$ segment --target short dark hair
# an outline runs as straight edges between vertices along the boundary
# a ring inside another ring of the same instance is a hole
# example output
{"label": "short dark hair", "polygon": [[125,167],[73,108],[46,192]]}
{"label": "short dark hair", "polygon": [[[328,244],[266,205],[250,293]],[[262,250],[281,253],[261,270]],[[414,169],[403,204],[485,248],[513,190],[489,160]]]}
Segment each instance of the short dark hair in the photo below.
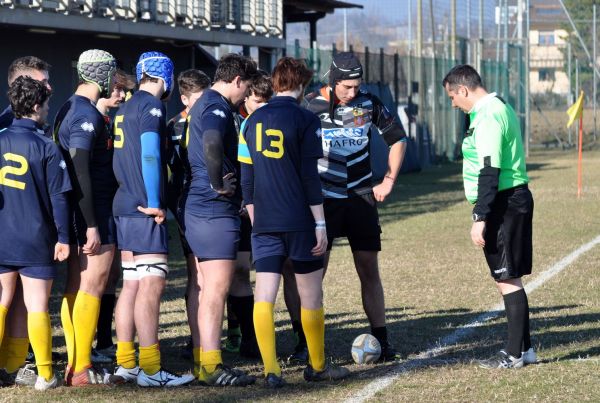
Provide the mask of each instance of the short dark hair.
{"label": "short dark hair", "polygon": [[268,101],[272,97],[273,93],[273,87],[271,77],[267,73],[263,71],[259,71],[259,74],[254,78],[249,86],[249,91],[248,93],[262,99],[263,100]]}
{"label": "short dark hair", "polygon": [[182,72],[178,75],[177,80],[179,91],[181,95],[188,96],[192,93],[199,92],[209,87],[211,83],[210,78],[203,72],[199,70],[195,69],[189,69]]}
{"label": "short dark hair", "polygon": [[17,118],[21,118],[32,115],[35,111],[34,108],[36,104],[42,106],[49,98],[52,92],[45,85],[38,81],[26,76],[20,76],[13,81],[8,90],[7,94],[13,113]]}
{"label": "short dark hair", "polygon": [[230,84],[238,75],[243,81],[252,80],[257,74],[257,63],[248,57],[237,54],[231,53],[222,57],[219,61],[215,74],[214,80],[215,82],[222,81]]}
{"label": "short dark hair", "polygon": [[26,71],[31,70],[44,71],[48,72],[52,66],[44,61],[34,56],[26,56],[15,59],[10,65],[8,69],[8,80],[9,86],[19,75],[23,75]]}
{"label": "short dark hair", "polygon": [[153,83],[157,83],[159,82],[159,78],[150,76],[148,74],[144,73],[143,72],[142,76],[139,81],[139,85],[141,85],[149,82]]}
{"label": "short dark hair", "polygon": [[296,89],[300,86],[305,87],[309,83],[313,76],[313,72],[308,68],[305,61],[300,59],[296,59],[291,57],[282,57],[277,63],[273,71],[273,87],[276,92],[290,91]]}
{"label": "short dark hair", "polygon": [[461,85],[466,87],[471,90],[484,87],[481,78],[479,74],[472,66],[464,64],[465,65],[458,65],[454,67],[447,73],[442,82],[442,86],[445,88],[448,83],[450,89],[456,89],[456,86]]}
{"label": "short dark hair", "polygon": [[119,87],[125,90],[133,90],[136,84],[135,77],[131,75],[120,69],[116,69],[114,76],[114,80],[115,86]]}

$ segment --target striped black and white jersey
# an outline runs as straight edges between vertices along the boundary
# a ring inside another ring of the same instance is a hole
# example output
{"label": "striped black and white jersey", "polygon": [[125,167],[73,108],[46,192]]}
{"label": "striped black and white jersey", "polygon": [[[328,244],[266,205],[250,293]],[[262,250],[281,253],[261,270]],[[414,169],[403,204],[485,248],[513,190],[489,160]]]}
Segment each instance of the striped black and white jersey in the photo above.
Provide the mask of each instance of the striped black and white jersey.
{"label": "striped black and white jersey", "polygon": [[309,94],[305,99],[307,108],[318,116],[322,125],[322,143],[324,157],[319,160],[319,169],[323,190],[323,195],[328,198],[345,198],[363,195],[372,192],[372,173],[369,150],[369,145],[373,131],[383,137],[384,141],[390,146],[399,141],[403,141],[406,137],[405,131],[401,125],[377,97],[367,92],[360,90],[355,98],[349,104],[335,104],[333,111],[333,122],[330,116],[330,106],[329,87],[323,87],[320,91]]}

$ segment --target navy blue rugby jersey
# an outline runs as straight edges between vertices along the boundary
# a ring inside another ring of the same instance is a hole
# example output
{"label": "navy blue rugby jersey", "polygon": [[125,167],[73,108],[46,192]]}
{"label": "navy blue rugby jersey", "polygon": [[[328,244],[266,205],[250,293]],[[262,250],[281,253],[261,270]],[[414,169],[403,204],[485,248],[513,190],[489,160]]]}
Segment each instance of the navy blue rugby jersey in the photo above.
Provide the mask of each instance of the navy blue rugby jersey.
{"label": "navy blue rugby jersey", "polygon": [[[222,95],[212,89],[208,89],[190,110],[188,119],[187,150],[191,173],[191,181],[185,192],[186,201],[185,208],[200,214],[211,214],[217,211],[237,211],[241,203],[241,190],[239,184],[239,164],[237,160],[238,133],[233,112],[229,103]],[[211,188],[205,161],[203,145],[203,133],[211,129],[219,131],[222,135],[223,145],[223,176],[229,173],[234,173],[238,180],[235,194],[230,197],[220,195]]]}
{"label": "navy blue rugby jersey", "polygon": [[8,127],[11,125],[14,118],[14,114],[10,105],[4,109],[0,114],[0,130]]}
{"label": "navy blue rugby jersey", "polygon": [[71,188],[68,172],[60,150],[54,142],[44,136],[44,132],[32,119],[15,119],[10,127],[0,131],[0,229],[0,264],[26,266],[53,264],[54,247],[58,239],[52,212],[50,196],[68,192]]}
{"label": "navy blue rugby jersey", "polygon": [[[269,103],[257,110],[247,118],[240,136],[239,161],[244,164],[251,164],[253,169],[253,178],[252,201],[254,205],[254,215],[253,232],[280,232],[314,230],[315,226],[314,219],[309,206],[322,203],[321,186],[317,169],[318,159],[323,156],[321,141],[321,124],[317,116],[298,105],[295,98],[276,96],[271,99]],[[313,174],[314,180],[307,186],[304,177],[307,172]],[[312,164],[313,166],[302,166],[302,164]],[[241,178],[245,184],[247,178]]]}
{"label": "navy blue rugby jersey", "polygon": [[69,152],[70,148],[84,149],[90,153],[89,166],[90,176],[92,183],[92,188],[94,204],[111,204],[117,188],[117,183],[113,171],[112,161],[113,157],[113,142],[109,129],[103,116],[88,98],[74,94],[69,99],[60,109],[55,118],[53,131],[56,140],[59,144],[70,173],[74,188],[79,191],[73,166]]}
{"label": "navy blue rugby jersey", "polygon": [[113,169],[119,186],[113,201],[113,216],[148,217],[137,210],[138,206],[147,207],[148,201],[142,173],[141,152],[141,135],[146,132],[154,132],[159,134],[161,146],[160,204],[161,208],[165,208],[165,179],[167,175],[165,152],[166,144],[166,134],[165,107],[161,101],[146,91],[140,90],[133,94],[129,100],[120,106],[113,122],[114,136],[114,146]]}

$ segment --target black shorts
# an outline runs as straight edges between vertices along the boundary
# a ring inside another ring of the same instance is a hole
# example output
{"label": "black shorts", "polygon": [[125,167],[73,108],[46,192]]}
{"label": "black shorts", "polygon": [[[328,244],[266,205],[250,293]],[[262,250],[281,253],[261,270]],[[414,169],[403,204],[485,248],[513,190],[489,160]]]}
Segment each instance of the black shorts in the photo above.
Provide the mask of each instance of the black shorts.
{"label": "black shorts", "polygon": [[247,215],[240,215],[241,220],[240,231],[240,240],[238,248],[238,252],[251,252],[251,237],[252,227],[250,219]]}
{"label": "black shorts", "polygon": [[379,223],[379,219],[376,201],[372,192],[368,194],[343,199],[325,198],[324,207],[328,238],[328,250],[331,250],[334,239],[340,237],[347,237],[352,251],[381,251],[381,229]]}
{"label": "black shorts", "polygon": [[[105,204],[98,204],[94,205],[94,211],[102,246],[103,245],[116,244],[117,238],[115,222],[112,213],[112,202]],[[79,207],[76,207],[72,215],[72,219],[70,231],[70,244],[77,244],[81,246],[85,245],[87,240],[86,233],[87,229],[87,225]]]}
{"label": "black shorts", "polygon": [[518,278],[532,273],[532,223],[534,204],[532,196],[526,185],[498,192],[486,221],[486,228],[484,236],[485,242],[484,252],[492,277],[497,281]]}

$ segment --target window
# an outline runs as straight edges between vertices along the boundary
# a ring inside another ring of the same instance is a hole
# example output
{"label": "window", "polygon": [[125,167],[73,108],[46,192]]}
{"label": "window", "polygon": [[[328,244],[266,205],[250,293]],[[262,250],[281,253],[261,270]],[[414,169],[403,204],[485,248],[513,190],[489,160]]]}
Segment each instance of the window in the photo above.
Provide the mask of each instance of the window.
{"label": "window", "polygon": [[538,75],[538,81],[554,81],[555,79],[555,70],[553,69],[543,68],[539,70]]}
{"label": "window", "polygon": [[555,39],[554,32],[552,31],[540,31],[539,33],[539,37],[538,44],[541,46],[547,46],[554,45],[555,43]]}

